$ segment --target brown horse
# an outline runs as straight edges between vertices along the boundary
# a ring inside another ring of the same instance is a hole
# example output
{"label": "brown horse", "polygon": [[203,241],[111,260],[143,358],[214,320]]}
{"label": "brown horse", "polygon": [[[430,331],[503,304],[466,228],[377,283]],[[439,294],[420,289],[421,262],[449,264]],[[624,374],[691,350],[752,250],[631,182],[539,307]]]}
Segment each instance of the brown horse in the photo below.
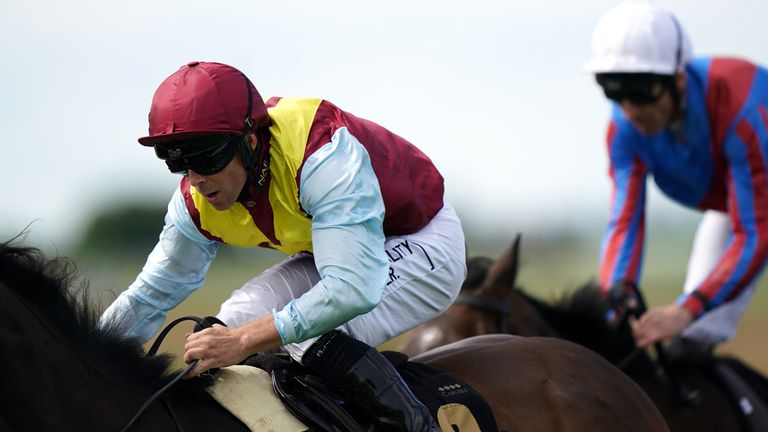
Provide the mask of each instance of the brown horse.
{"label": "brown horse", "polygon": [[[96,327],[96,316],[86,302],[66,288],[74,278],[71,262],[64,259],[47,260],[38,250],[0,243],[0,367],[3,371],[0,389],[4,401],[0,406],[0,428],[4,431],[120,431],[152,393],[172,380],[167,357],[145,358],[141,344],[134,340],[126,340],[114,329]],[[590,351],[568,341],[546,338],[518,338],[507,334],[468,339],[422,355],[415,359],[444,370],[477,389],[487,399],[501,431],[664,431],[667,427],[654,405],[638,386],[607,362]],[[202,379],[190,379],[174,385],[133,424],[131,431],[245,431],[246,427],[209,397]]]}
{"label": "brown horse", "polygon": [[[496,261],[480,257],[468,260],[468,277],[456,302],[442,315],[412,330],[409,337],[398,349],[410,355],[467,337],[492,333],[509,333],[525,336],[554,336],[567,339],[594,350],[613,364],[617,365],[646,391],[661,411],[672,431],[733,431],[748,430],[741,423],[739,410],[718,384],[707,364],[697,362],[668,365],[666,369],[661,369],[655,359],[646,352],[637,350],[629,327],[625,322],[620,328],[611,328],[605,321],[605,304],[597,286],[589,283],[554,305],[547,304],[530,296],[514,285],[519,261],[519,235],[511,247]],[[696,390],[701,397],[695,403],[680,392]]]}

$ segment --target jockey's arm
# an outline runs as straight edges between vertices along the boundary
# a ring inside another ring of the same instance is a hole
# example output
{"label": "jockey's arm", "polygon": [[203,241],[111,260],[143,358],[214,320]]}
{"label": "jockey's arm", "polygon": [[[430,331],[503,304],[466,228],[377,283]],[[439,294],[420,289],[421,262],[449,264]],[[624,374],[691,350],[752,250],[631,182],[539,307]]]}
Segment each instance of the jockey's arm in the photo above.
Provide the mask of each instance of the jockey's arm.
{"label": "jockey's arm", "polygon": [[[755,127],[762,121],[756,109],[752,119],[748,117],[736,122],[735,131],[727,136],[724,149],[731,181],[728,186],[728,211],[730,216],[732,237],[716,266],[692,293],[685,294],[678,299],[678,304],[686,309],[695,318],[738,296],[760,273],[768,258],[768,214],[768,184],[765,180],[768,167],[762,155],[760,142],[768,142],[768,133],[762,128]],[[754,136],[747,134],[743,129],[756,131]]]}
{"label": "jockey's arm", "polygon": [[609,289],[618,281],[625,280],[637,284],[641,269],[645,224],[644,217],[645,209],[647,168],[633,151],[631,144],[632,136],[621,129],[614,120],[611,127],[616,133],[609,133],[608,144],[610,167],[609,172],[613,187],[609,222],[602,240],[599,277],[600,286],[604,291]]}
{"label": "jockey's arm", "polygon": [[144,342],[150,339],[166,319],[167,313],[203,284],[205,275],[218,249],[218,244],[202,236],[193,223],[186,208],[181,192],[177,189],[169,203],[164,226],[157,244],[149,256],[141,272],[127,290],[121,293],[102,315],[99,322],[100,326],[117,325],[126,337],[135,337]]}
{"label": "jockey's arm", "polygon": [[302,170],[300,182],[300,199],[302,206],[312,217],[312,238],[315,261],[321,280],[302,296],[292,301],[284,308],[273,315],[283,343],[299,342],[331,330],[355,317],[371,310],[380,302],[386,282],[388,263],[384,249],[384,235],[383,230],[384,204],[379,185],[367,152],[360,142],[345,128],[339,128],[330,141],[307,159]]}

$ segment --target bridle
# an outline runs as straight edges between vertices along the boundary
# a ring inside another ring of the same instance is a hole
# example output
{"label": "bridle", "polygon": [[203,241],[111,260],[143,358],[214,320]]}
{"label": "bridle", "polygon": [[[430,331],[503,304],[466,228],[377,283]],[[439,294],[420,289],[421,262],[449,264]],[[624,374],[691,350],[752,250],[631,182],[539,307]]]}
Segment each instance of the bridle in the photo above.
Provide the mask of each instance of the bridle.
{"label": "bridle", "polygon": [[508,333],[508,318],[510,307],[510,303],[508,298],[498,301],[491,299],[464,293],[460,293],[458,297],[454,300],[453,304],[465,305],[486,312],[495,314],[497,318],[497,324],[499,329],[499,333]]}
{"label": "bridle", "polygon": [[[639,288],[632,281],[622,280],[615,284],[608,293],[608,306],[621,312],[619,322],[624,323],[631,317],[638,320],[647,310],[647,304],[643,295]],[[667,358],[666,349],[660,341],[654,343],[650,348],[655,351],[655,364],[657,377],[663,380],[676,398],[685,404],[698,407],[702,403],[703,395],[698,388],[694,388],[681,381],[671,370],[669,362]],[[646,350],[643,348],[636,348],[615,364],[623,373],[628,366],[640,353]],[[629,297],[633,297],[636,304],[629,307]]]}
{"label": "bridle", "polygon": [[[121,432],[126,432],[134,424],[150,405],[198,364],[199,360],[196,359],[191,362],[168,383],[151,395],[141,406]],[[203,318],[192,316],[185,316],[176,319],[167,325],[158,336],[144,357],[151,357],[156,354],[162,342],[170,331],[173,328],[178,324],[185,321],[193,321],[203,328],[209,323]],[[183,432],[183,429],[177,416],[167,400],[161,398],[163,404],[169,412],[173,420],[178,432]]]}

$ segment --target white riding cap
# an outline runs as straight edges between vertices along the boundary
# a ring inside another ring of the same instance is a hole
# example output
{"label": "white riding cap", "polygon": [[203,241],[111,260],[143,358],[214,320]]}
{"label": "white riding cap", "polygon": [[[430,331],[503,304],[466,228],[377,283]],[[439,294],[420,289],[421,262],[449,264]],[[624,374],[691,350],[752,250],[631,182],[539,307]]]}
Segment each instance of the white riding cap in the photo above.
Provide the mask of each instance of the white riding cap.
{"label": "white riding cap", "polygon": [[692,58],[692,45],[685,31],[672,14],[649,3],[629,1],[612,8],[603,14],[593,32],[591,47],[591,59],[583,66],[586,71],[592,73],[651,73],[663,75],[673,75],[684,67]]}

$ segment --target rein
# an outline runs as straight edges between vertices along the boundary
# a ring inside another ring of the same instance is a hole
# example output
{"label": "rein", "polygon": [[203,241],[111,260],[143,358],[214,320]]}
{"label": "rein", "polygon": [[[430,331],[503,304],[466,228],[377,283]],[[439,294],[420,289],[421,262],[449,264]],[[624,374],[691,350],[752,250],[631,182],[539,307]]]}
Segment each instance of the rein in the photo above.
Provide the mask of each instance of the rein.
{"label": "rein", "polygon": [[[196,366],[200,360],[196,359],[191,362],[168,383],[153,394],[145,401],[121,432],[126,432],[135,423],[151,404],[171,387],[175,384],[185,375]],[[145,357],[151,357],[155,355],[164,339],[170,331],[178,324],[185,321],[195,321],[199,326],[204,326],[206,321],[202,318],[191,316],[185,316],[176,319],[167,325],[158,336],[147,353]],[[183,432],[183,430],[177,416],[170,405],[165,399],[161,399],[164,405],[169,412],[173,420],[178,432]]]}
{"label": "rein", "polygon": [[[655,352],[656,376],[665,382],[670,390],[679,401],[690,406],[700,407],[704,396],[698,388],[692,388],[680,380],[672,370],[666,354],[666,350],[661,341],[657,341],[649,347]],[[610,303],[624,307],[622,321],[626,321],[630,316],[638,320],[647,310],[647,304],[641,291],[633,283],[626,281],[616,289],[612,289]],[[616,364],[617,368],[623,371],[640,353],[646,350],[643,348],[636,348]],[[634,294],[635,306],[627,306],[630,291]]]}
{"label": "rein", "polygon": [[499,333],[508,333],[508,322],[507,318],[510,310],[509,300],[505,298],[501,301],[497,301],[486,298],[479,297],[466,294],[460,294],[453,303],[454,304],[466,305],[483,311],[496,314],[498,319],[497,324],[499,328]]}

